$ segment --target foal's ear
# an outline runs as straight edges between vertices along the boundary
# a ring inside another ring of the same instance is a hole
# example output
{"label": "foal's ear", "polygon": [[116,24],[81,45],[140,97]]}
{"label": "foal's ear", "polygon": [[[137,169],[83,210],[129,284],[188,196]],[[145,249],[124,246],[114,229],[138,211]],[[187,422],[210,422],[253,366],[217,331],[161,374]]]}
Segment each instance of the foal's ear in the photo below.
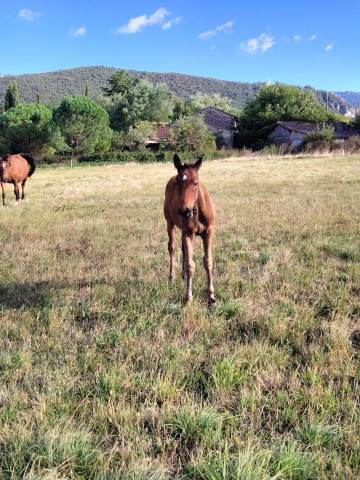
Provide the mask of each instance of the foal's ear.
{"label": "foal's ear", "polygon": [[177,170],[180,171],[183,169],[183,166],[180,158],[176,152],[173,158],[174,165]]}
{"label": "foal's ear", "polygon": [[203,158],[203,156],[199,156],[197,161],[195,162],[194,167],[197,170],[199,170],[202,164]]}

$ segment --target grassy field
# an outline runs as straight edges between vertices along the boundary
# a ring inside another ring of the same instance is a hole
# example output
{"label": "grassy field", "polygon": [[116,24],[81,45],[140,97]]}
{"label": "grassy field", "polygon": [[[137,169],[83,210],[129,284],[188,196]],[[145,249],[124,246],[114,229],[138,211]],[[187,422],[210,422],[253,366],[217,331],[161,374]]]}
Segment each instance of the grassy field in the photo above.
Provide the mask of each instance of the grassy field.
{"label": "grassy field", "polygon": [[182,308],[183,283],[180,274],[171,289],[168,284],[167,235],[162,210],[164,184],[174,172],[172,165],[132,164],[97,167],[38,169],[28,184],[28,201],[16,207],[9,191],[9,207],[0,212],[0,479],[147,479],[272,480],[360,479],[359,399],[360,317],[360,157],[245,160],[233,159],[204,163],[199,175],[212,193],[218,213],[215,246],[215,291],[218,301],[212,309],[207,308],[201,246],[197,241],[194,301],[189,307]]}

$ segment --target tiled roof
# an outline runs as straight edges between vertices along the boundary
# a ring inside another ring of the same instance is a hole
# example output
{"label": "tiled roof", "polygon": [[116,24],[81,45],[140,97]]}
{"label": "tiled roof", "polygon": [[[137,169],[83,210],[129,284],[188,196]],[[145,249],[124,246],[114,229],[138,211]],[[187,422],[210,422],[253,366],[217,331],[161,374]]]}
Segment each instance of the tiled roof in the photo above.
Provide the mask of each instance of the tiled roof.
{"label": "tiled roof", "polygon": [[[324,124],[312,123],[314,122],[292,121],[278,121],[277,124],[288,130],[304,134],[308,134],[322,128]],[[340,139],[345,138],[352,136],[360,135],[360,131],[349,125],[342,122],[332,122],[330,125],[334,127],[334,131],[335,137]]]}
{"label": "tiled roof", "polygon": [[155,138],[161,140],[169,137],[171,129],[171,126],[169,125],[165,125],[158,127],[153,137],[155,140]]}
{"label": "tiled roof", "polygon": [[236,121],[235,116],[227,112],[221,110],[215,107],[206,107],[198,112],[197,115],[201,115],[204,119],[204,121],[208,127],[216,130],[227,131],[233,131],[236,125]]}
{"label": "tiled roof", "polygon": [[278,121],[277,124],[278,125],[290,131],[307,134],[312,132],[317,129],[317,124],[315,123],[310,122],[290,121]]}

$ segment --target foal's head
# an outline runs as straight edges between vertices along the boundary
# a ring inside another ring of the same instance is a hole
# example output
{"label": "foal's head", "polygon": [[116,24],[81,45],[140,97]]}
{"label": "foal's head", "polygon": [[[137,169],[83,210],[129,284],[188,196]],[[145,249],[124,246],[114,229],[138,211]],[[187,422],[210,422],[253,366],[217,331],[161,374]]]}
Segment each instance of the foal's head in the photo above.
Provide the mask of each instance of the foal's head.
{"label": "foal's head", "polygon": [[182,164],[180,157],[176,154],[174,156],[174,165],[178,172],[176,179],[177,184],[180,190],[180,205],[178,211],[180,215],[187,219],[189,219],[193,217],[195,213],[195,206],[198,199],[199,187],[198,172],[202,163],[202,157],[199,157],[197,161],[193,164],[188,165],[186,164]]}
{"label": "foal's head", "polygon": [[2,157],[0,157],[0,179],[1,177],[4,181],[7,177],[7,175],[8,159],[9,155],[5,155]]}

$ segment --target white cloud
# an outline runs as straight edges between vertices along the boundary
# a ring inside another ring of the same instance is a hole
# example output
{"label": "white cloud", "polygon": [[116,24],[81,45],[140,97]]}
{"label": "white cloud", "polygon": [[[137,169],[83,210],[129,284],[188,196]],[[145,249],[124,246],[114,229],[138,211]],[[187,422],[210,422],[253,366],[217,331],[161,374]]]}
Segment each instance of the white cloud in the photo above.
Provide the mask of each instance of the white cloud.
{"label": "white cloud", "polygon": [[198,38],[202,40],[205,40],[213,37],[216,36],[216,35],[215,31],[209,30],[210,31],[203,32],[198,35]]}
{"label": "white cloud", "polygon": [[87,32],[87,30],[85,26],[81,26],[76,29],[75,29],[70,32],[71,36],[78,37],[85,36]]}
{"label": "white cloud", "polygon": [[274,37],[263,32],[259,37],[250,39],[240,44],[240,48],[246,52],[250,54],[254,54],[259,51],[264,52],[268,50],[274,46],[276,42]]}
{"label": "white cloud", "polygon": [[30,22],[35,20],[41,16],[40,12],[35,12],[29,9],[25,9],[27,8],[20,10],[18,15],[24,20]]}
{"label": "white cloud", "polygon": [[315,33],[309,37],[305,37],[301,35],[297,34],[293,37],[294,41],[297,42],[307,41],[311,42],[317,39],[317,35]]}
{"label": "white cloud", "polygon": [[204,40],[214,37],[219,33],[229,33],[234,25],[234,21],[228,21],[223,24],[216,27],[212,30],[210,30],[200,33],[198,36],[199,39]]}
{"label": "white cloud", "polygon": [[215,31],[209,30],[210,31],[203,32],[198,35],[198,38],[202,40],[205,40],[213,37],[216,36],[216,35]]}
{"label": "white cloud", "polygon": [[333,44],[329,44],[325,47],[325,51],[329,52],[330,51],[333,49]]}
{"label": "white cloud", "polygon": [[229,21],[221,25],[216,27],[215,30],[217,32],[221,32],[226,33],[230,32],[234,24],[234,21]]}
{"label": "white cloud", "polygon": [[[140,31],[144,28],[148,26],[157,25],[162,25],[168,24],[169,20],[165,21],[166,17],[171,13],[162,7],[150,15],[144,14],[140,16],[131,18],[126,25],[118,28],[115,33],[120,34],[131,34],[136,33]],[[172,24],[165,26],[165,30],[166,29],[170,28]]]}
{"label": "white cloud", "polygon": [[174,25],[180,23],[181,19],[181,17],[176,17],[174,18],[169,20],[163,23],[161,27],[163,30],[167,30],[171,28]]}

